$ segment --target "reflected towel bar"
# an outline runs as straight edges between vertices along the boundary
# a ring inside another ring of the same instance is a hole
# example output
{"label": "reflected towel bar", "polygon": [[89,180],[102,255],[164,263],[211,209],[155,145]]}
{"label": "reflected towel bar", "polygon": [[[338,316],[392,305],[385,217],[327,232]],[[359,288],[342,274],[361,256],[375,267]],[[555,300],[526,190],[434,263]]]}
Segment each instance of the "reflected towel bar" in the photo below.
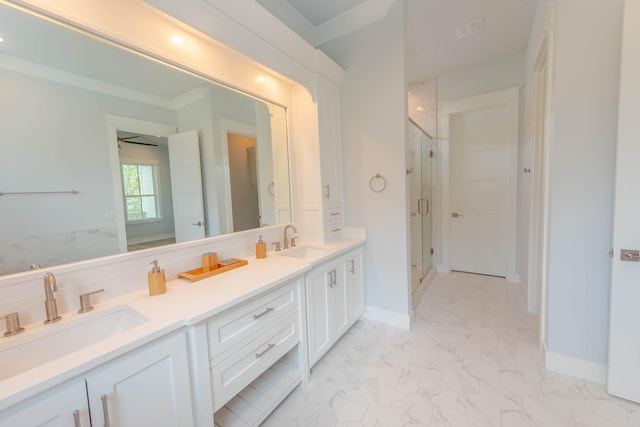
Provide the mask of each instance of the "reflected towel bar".
{"label": "reflected towel bar", "polygon": [[54,191],[32,192],[0,192],[0,196],[7,195],[30,195],[51,194],[77,194],[80,192],[77,190],[72,190],[70,191]]}

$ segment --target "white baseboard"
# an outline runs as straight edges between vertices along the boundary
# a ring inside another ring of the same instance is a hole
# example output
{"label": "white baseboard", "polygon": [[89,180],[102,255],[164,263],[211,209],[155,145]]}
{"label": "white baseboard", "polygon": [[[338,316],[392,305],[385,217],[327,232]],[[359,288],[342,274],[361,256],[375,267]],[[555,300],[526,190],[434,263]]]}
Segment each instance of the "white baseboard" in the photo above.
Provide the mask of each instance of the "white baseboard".
{"label": "white baseboard", "polygon": [[363,317],[367,319],[386,324],[395,327],[407,330],[410,330],[413,322],[413,311],[409,314],[402,314],[386,310],[371,306],[367,306]]}
{"label": "white baseboard", "polygon": [[436,271],[439,273],[444,273],[449,274],[451,271],[448,266],[447,266],[443,264],[437,264],[436,267]]}
{"label": "white baseboard", "polygon": [[600,384],[606,384],[607,378],[607,365],[587,361],[547,350],[545,357],[545,365],[546,369]]}

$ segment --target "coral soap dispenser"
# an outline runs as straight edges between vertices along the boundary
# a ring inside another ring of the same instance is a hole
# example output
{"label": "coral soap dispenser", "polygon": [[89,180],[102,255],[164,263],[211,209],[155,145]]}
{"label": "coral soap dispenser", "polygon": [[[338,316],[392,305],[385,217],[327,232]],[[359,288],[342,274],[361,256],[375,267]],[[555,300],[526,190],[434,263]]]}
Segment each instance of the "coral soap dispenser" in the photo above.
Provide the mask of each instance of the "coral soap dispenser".
{"label": "coral soap dispenser", "polygon": [[151,296],[163,294],[166,292],[166,281],[165,274],[164,270],[159,268],[157,260],[153,260],[152,264],[154,265],[152,269],[148,274],[148,279],[149,295]]}

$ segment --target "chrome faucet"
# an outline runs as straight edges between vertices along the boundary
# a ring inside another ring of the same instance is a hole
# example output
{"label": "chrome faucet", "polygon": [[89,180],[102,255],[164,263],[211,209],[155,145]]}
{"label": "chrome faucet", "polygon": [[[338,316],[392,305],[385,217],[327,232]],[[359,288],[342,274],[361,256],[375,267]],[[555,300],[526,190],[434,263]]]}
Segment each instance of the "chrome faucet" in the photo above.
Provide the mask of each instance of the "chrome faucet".
{"label": "chrome faucet", "polygon": [[287,233],[288,229],[292,229],[295,233],[297,233],[297,229],[296,228],[293,224],[288,224],[284,229],[284,242],[283,249],[288,249],[289,247],[289,241],[287,235]]}
{"label": "chrome faucet", "polygon": [[51,324],[60,320],[62,318],[58,314],[57,307],[57,303],[54,296],[54,291],[57,291],[57,286],[55,276],[51,273],[46,273],[44,277],[45,304],[46,314],[45,324]]}

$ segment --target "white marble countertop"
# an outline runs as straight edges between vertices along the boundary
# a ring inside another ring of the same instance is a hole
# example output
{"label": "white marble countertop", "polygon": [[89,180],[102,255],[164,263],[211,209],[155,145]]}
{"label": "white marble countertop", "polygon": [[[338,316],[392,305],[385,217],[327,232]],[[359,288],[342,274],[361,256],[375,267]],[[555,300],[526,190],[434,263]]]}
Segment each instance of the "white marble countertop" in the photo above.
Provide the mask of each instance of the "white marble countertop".
{"label": "white marble countertop", "polygon": [[[288,252],[277,253],[270,250],[265,259],[248,258],[248,265],[196,282],[191,282],[185,279],[168,280],[166,294],[150,297],[146,288],[96,305],[93,313],[118,306],[125,305],[149,319],[141,325],[7,379],[0,382],[0,411],[54,386],[76,377],[106,362],[173,332],[189,327],[303,274],[317,264],[338,256],[364,244],[364,240],[345,238],[326,244],[309,246],[326,248],[326,252],[301,259],[282,255]],[[27,333],[17,337],[0,338],[0,363],[3,342],[11,346],[11,340],[26,337],[32,327],[36,329],[39,325],[25,325]],[[73,312],[62,315],[63,319],[59,324],[84,316]],[[58,323],[47,327],[55,328]],[[299,247],[307,246],[300,242]]]}

